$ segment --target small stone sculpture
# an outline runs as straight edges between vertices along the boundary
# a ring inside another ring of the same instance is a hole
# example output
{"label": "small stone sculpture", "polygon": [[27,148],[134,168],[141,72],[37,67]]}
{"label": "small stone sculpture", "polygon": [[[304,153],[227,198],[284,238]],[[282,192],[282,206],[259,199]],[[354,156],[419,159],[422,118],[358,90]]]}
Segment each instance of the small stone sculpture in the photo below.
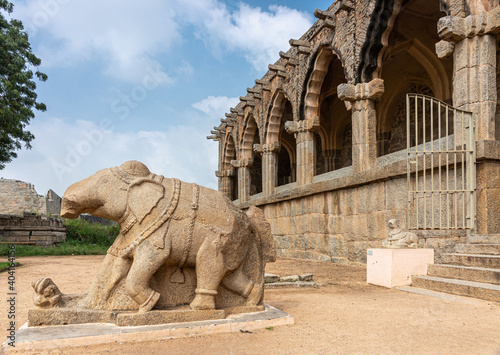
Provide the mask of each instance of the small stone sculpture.
{"label": "small stone sculpture", "polygon": [[69,187],[63,196],[61,216],[68,218],[76,218],[83,212],[117,221],[120,225],[120,233],[109,250],[93,282],[86,293],[78,295],[64,295],[50,278],[46,278],[33,283],[36,306],[43,308],[67,308],[97,310],[135,310],[143,314],[154,308],[161,309],[187,304],[194,310],[211,310],[222,308],[262,305],[264,288],[264,270],[266,262],[276,260],[275,248],[269,225],[260,209],[252,207],[245,214],[220,192],[193,184],[152,174],[144,164],[130,160],[119,167],[101,170],[92,176]]}
{"label": "small stone sculpture", "polygon": [[417,248],[419,239],[417,235],[411,232],[403,232],[399,226],[398,220],[394,219],[390,219],[388,223],[389,232],[387,237],[382,244],[383,247],[388,248]]}

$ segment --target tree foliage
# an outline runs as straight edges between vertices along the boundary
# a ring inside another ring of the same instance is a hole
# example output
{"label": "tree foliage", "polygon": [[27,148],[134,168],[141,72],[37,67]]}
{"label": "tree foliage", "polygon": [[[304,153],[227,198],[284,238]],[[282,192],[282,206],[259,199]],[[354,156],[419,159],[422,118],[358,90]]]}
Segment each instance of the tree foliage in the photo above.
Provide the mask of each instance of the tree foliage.
{"label": "tree foliage", "polygon": [[26,32],[21,21],[10,18],[13,8],[13,4],[6,0],[0,0],[0,169],[4,168],[6,163],[17,157],[16,150],[22,149],[22,142],[28,150],[32,147],[30,143],[34,138],[33,134],[25,129],[34,115],[33,109],[43,111],[47,110],[45,104],[37,102],[36,85],[34,81],[35,76],[41,81],[45,81],[48,77],[43,73],[35,69],[41,64],[41,60],[34,55]]}

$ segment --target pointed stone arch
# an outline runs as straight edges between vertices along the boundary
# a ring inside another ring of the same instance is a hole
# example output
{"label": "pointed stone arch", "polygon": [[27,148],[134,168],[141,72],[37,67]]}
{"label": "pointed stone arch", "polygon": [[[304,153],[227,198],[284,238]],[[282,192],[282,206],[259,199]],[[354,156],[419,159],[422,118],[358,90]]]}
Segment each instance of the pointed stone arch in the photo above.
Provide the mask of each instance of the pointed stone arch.
{"label": "pointed stone arch", "polygon": [[[370,82],[372,79],[381,77],[382,60],[389,43],[389,37],[393,29],[394,23],[401,10],[404,0],[376,0],[375,7],[367,31],[366,40],[362,47],[360,57],[360,63],[358,67],[356,79],[357,83],[364,82]],[[428,3],[433,2],[438,5],[443,16],[452,13],[463,12],[463,2],[454,2],[450,5],[449,0],[426,0]]]}
{"label": "pointed stone arch", "polygon": [[226,170],[231,168],[232,167],[231,162],[237,158],[236,143],[232,133],[227,133],[224,141],[223,158],[223,168]]}
{"label": "pointed stone arch", "polygon": [[332,59],[336,54],[330,46],[321,46],[318,50],[313,66],[312,72],[310,73],[307,85],[306,93],[304,97],[304,120],[312,119],[314,117],[319,117],[320,97],[324,79],[328,71],[329,66]]}
{"label": "pointed stone arch", "polygon": [[240,145],[241,157],[243,159],[251,159],[253,155],[253,147],[255,140],[256,135],[258,136],[257,140],[260,142],[259,128],[257,122],[252,114],[248,114],[244,120],[244,124],[242,129],[242,133]]}
{"label": "pointed stone arch", "polygon": [[265,133],[265,140],[264,140],[266,144],[272,144],[279,141],[283,111],[284,111],[286,103],[290,101],[286,94],[281,90],[277,90],[274,94],[271,102],[271,106],[269,110],[269,116],[267,122]]}

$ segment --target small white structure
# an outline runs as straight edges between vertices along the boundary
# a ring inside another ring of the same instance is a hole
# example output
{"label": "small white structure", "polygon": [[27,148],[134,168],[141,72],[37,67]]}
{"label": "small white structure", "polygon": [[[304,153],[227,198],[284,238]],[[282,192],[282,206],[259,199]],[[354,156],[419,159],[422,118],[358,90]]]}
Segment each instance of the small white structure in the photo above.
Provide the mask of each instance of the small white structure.
{"label": "small white structure", "polygon": [[367,283],[386,287],[390,288],[394,287],[411,285],[411,277],[417,275],[426,275],[428,264],[434,264],[434,249],[368,249],[367,254]]}

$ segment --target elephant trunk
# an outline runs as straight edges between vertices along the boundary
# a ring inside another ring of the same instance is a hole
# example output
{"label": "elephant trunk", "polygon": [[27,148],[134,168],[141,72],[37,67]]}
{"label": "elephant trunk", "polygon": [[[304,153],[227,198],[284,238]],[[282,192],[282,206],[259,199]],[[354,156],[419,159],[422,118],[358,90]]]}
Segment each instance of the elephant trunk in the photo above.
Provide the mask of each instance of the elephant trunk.
{"label": "elephant trunk", "polygon": [[72,184],[66,191],[62,199],[61,206],[61,217],[73,219],[77,218],[80,214],[85,212],[89,209],[90,205],[91,197],[87,190],[88,190],[86,179],[85,180]]}

